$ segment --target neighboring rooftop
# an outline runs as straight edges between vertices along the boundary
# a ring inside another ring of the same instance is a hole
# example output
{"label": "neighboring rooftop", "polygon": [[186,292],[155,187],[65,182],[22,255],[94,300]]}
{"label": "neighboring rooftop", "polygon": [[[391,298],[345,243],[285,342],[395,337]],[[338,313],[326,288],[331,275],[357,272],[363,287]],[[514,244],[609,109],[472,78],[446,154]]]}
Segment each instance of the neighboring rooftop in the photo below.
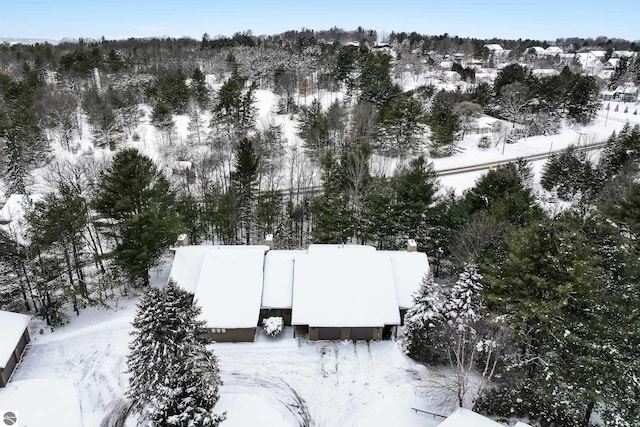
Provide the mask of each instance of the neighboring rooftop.
{"label": "neighboring rooftop", "polygon": [[6,311],[0,311],[0,369],[4,369],[22,336],[30,320],[30,316]]}
{"label": "neighboring rooftop", "polygon": [[442,422],[438,427],[503,427],[505,426],[481,415],[472,411],[463,408],[459,408]]}

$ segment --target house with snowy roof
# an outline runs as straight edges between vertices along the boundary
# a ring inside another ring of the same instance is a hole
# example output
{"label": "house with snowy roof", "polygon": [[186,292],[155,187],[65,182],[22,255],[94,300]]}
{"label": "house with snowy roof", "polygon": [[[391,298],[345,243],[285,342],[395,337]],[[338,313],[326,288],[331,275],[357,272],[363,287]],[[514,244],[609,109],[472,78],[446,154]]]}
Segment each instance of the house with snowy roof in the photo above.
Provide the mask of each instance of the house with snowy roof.
{"label": "house with snowy roof", "polygon": [[550,57],[551,56],[555,56],[563,54],[563,49],[557,46],[550,46],[545,49],[544,56]]}
{"label": "house with snowy roof", "polygon": [[617,86],[613,92],[613,99],[618,101],[627,102],[636,102],[638,99],[638,88],[634,83],[628,82],[621,85]]}
{"label": "house with snowy roof", "polygon": [[402,322],[404,314],[412,304],[412,296],[429,270],[426,254],[416,251],[415,242],[410,242],[407,251],[377,251],[373,246],[355,245],[310,245],[307,250],[272,250],[271,245],[227,246],[202,245],[177,247],[169,278],[194,295],[194,299],[202,308],[202,317],[210,329],[210,339],[221,342],[253,341],[257,327],[264,318],[275,316],[282,317],[285,324],[294,326],[294,336],[308,336],[309,340],[330,339],[378,340],[391,335]]}
{"label": "house with snowy roof", "polygon": [[5,387],[9,381],[13,372],[21,357],[27,344],[29,343],[30,339],[27,327],[30,320],[29,316],[12,312],[0,311],[0,387]]}

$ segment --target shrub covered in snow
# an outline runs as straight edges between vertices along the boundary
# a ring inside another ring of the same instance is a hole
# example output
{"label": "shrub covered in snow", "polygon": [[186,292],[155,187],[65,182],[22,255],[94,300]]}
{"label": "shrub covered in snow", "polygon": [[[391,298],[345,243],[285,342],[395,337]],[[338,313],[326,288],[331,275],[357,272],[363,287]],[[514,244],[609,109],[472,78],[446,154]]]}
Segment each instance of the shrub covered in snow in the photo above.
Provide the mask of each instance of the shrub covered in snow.
{"label": "shrub covered in snow", "polygon": [[282,317],[270,317],[263,319],[262,323],[264,331],[268,336],[274,337],[278,335],[282,332],[284,324]]}

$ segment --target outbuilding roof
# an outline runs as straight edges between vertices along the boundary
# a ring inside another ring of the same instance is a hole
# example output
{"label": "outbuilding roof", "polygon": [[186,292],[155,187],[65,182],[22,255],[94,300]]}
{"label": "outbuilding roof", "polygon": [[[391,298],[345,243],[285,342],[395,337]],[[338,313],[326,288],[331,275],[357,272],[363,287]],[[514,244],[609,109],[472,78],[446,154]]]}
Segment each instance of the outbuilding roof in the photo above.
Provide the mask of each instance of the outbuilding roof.
{"label": "outbuilding roof", "polygon": [[30,316],[6,311],[0,311],[0,369],[4,369],[7,363],[10,359],[30,320]]}
{"label": "outbuilding roof", "polygon": [[478,427],[504,427],[503,425],[470,410],[464,408],[460,408],[438,425],[438,427],[467,427],[471,426]]}

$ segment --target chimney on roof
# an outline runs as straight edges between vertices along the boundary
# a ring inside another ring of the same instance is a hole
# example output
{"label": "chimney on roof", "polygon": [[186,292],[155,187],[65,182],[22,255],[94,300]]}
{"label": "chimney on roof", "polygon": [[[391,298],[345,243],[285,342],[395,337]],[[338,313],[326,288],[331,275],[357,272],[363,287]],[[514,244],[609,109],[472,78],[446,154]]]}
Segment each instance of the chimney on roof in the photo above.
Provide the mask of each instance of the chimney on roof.
{"label": "chimney on roof", "polygon": [[417,244],[415,240],[413,239],[409,239],[407,242],[407,252],[416,252],[417,250]]}
{"label": "chimney on roof", "polygon": [[189,240],[188,235],[184,233],[179,235],[176,242],[176,246],[188,246],[189,244]]}
{"label": "chimney on roof", "polygon": [[273,234],[268,234],[265,236],[265,240],[264,244],[269,247],[270,250],[274,249],[274,247]]}

